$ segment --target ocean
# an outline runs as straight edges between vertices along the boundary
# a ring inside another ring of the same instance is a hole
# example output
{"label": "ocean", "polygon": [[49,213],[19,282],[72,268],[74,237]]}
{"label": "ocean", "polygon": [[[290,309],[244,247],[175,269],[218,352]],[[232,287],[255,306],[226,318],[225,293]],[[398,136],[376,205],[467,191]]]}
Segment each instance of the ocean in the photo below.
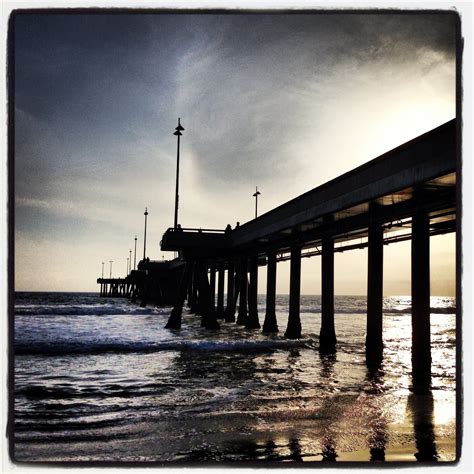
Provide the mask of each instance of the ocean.
{"label": "ocean", "polygon": [[[331,461],[450,461],[455,460],[456,430],[455,363],[456,355],[455,298],[431,297],[432,390],[422,395],[411,392],[411,321],[409,296],[384,298],[384,361],[379,371],[370,374],[365,364],[366,297],[337,295],[335,322],[338,343],[336,355],[322,356],[318,352],[320,321],[320,296],[301,296],[302,339],[289,341],[283,337],[288,313],[288,295],[278,295],[276,310],[280,333],[269,336],[223,321],[219,331],[210,331],[200,327],[200,318],[184,310],[182,330],[164,330],[171,308],[139,307],[126,299],[101,297],[93,293],[17,293],[15,297],[14,390],[14,451],[16,461],[61,462],[125,462],[240,463]],[[261,295],[258,304],[261,325],[265,314],[265,297]]]}

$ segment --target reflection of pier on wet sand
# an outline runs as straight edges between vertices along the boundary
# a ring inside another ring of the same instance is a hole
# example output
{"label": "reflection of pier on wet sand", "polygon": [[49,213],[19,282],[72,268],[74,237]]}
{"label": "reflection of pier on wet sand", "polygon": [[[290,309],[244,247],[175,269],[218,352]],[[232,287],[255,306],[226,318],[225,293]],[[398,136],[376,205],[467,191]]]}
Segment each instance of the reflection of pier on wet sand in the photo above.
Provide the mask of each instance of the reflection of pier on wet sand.
{"label": "reflection of pier on wet sand", "polygon": [[[122,431],[116,431],[111,439],[76,442],[58,440],[49,455],[67,458],[76,456],[78,450],[86,450],[91,459],[112,459],[116,456],[121,459],[146,462],[205,463],[233,462],[261,466],[275,462],[381,462],[385,461],[406,462],[420,461],[431,462],[436,460],[439,449],[434,437],[433,402],[431,395],[410,394],[407,399],[387,392],[383,373],[377,372],[359,381],[349,393],[324,392],[306,408],[292,406],[291,400],[279,401],[274,410],[263,409],[258,396],[254,398],[254,406],[247,405],[247,409],[224,410],[220,412],[197,409],[187,416],[159,417],[131,425]],[[241,353],[236,355],[237,372],[230,367],[225,353],[213,353],[211,366],[207,354],[182,351],[174,358],[170,367],[184,379],[194,380],[200,373],[223,369],[218,375],[224,386],[235,386],[244,381],[255,380],[255,371],[267,368],[270,372],[272,363],[268,360],[268,368],[260,358],[258,365],[255,358]],[[298,372],[295,368],[301,355],[299,349],[289,351],[284,367],[295,388],[295,395],[299,395],[303,389],[298,378]],[[314,364],[320,366],[319,376],[323,381],[339,377],[335,369],[336,356],[324,355]],[[454,460],[454,439],[445,437],[441,439],[446,449],[441,460]],[[393,420],[393,411],[402,413],[401,421]],[[45,449],[38,445],[28,447],[32,451]]]}

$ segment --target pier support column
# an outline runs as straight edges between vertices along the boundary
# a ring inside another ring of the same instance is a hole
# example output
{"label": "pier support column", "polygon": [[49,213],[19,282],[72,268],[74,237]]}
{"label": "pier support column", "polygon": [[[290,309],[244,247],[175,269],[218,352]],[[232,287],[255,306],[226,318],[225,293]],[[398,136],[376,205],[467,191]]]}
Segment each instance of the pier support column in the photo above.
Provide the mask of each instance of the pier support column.
{"label": "pier support column", "polygon": [[248,287],[247,272],[247,258],[243,257],[240,261],[240,286],[239,284],[240,293],[239,308],[237,320],[237,325],[245,325],[247,318],[247,291]]}
{"label": "pier support column", "polygon": [[234,308],[237,309],[237,302],[239,301],[240,293],[240,283],[241,279],[240,274],[240,263],[236,265],[236,269],[234,277]]}
{"label": "pier support column", "polygon": [[224,318],[224,287],[225,269],[223,264],[221,263],[218,268],[218,286],[217,305],[216,316],[219,320]]}
{"label": "pier support column", "polygon": [[431,381],[431,353],[430,330],[430,264],[429,260],[430,252],[429,217],[427,213],[418,210],[412,219],[412,254],[411,259],[412,299],[412,375],[414,387],[420,388],[429,386]]}
{"label": "pier support column", "polygon": [[276,252],[268,253],[267,260],[267,278],[266,301],[266,312],[263,327],[263,333],[267,333],[278,332],[278,328],[275,309],[276,303],[276,271],[277,267],[276,256]]}
{"label": "pier support column", "polygon": [[369,226],[368,235],[368,268],[367,291],[367,322],[366,345],[366,362],[368,367],[376,367],[380,365],[383,357],[383,340],[382,336],[383,324],[383,228],[379,225],[374,224]]}
{"label": "pier support column", "polygon": [[245,326],[248,329],[259,329],[260,325],[258,315],[258,256],[252,256],[249,261],[250,265],[249,272],[250,270],[250,277],[249,290],[248,301],[249,311],[247,320]]}
{"label": "pier support column", "polygon": [[207,329],[219,329],[220,327],[218,322],[217,322],[215,310],[211,302],[211,296],[210,287],[207,275],[207,270],[206,265],[200,262],[196,265],[197,281],[199,288],[199,307],[201,314],[201,325]]}
{"label": "pier support column", "polygon": [[211,265],[209,271],[210,290],[211,292],[211,303],[213,307],[214,309],[215,307],[215,301],[216,281],[216,269],[214,265]]}
{"label": "pier support column", "polygon": [[148,303],[149,293],[150,291],[148,278],[145,278],[143,284],[143,290],[141,296],[141,300],[140,307],[146,307]]}
{"label": "pier support column", "polygon": [[321,318],[320,345],[319,349],[321,353],[334,353],[336,349],[336,338],[334,322],[334,242],[332,238],[325,237],[322,241],[322,260],[321,264],[322,274],[321,301]]}
{"label": "pier support column", "polygon": [[187,293],[187,304],[188,308],[191,308],[193,304],[193,269],[191,269],[191,273],[188,284]]}
{"label": "pier support column", "polygon": [[300,306],[301,269],[301,247],[296,247],[291,249],[290,276],[289,314],[287,326],[285,333],[285,338],[296,339],[301,338]]}
{"label": "pier support column", "polygon": [[178,291],[178,296],[167,323],[165,328],[170,329],[177,329],[181,328],[182,311],[184,303],[186,297],[186,293],[189,285],[189,280],[191,277],[193,262],[191,261],[186,263],[181,279]]}
{"label": "pier support column", "polygon": [[191,300],[190,311],[195,314],[200,314],[199,302],[198,301],[198,278],[197,274],[198,270],[197,267],[197,263],[195,263],[193,268],[192,285],[192,296]]}
{"label": "pier support column", "polygon": [[226,308],[224,312],[226,322],[235,322],[235,312],[234,289],[235,276],[234,271],[234,263],[229,261],[228,264],[227,292],[227,304]]}

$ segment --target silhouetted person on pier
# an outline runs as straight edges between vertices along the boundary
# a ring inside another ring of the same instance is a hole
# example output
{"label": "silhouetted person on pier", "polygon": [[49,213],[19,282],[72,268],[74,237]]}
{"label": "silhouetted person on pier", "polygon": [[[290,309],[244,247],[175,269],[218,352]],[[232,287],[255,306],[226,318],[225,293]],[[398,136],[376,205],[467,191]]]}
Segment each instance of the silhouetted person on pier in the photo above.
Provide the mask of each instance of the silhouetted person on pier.
{"label": "silhouetted person on pier", "polygon": [[240,222],[237,221],[235,229],[238,229],[236,228],[240,227]]}
{"label": "silhouetted person on pier", "polygon": [[178,232],[182,232],[183,230],[180,224],[178,224],[176,230]]}
{"label": "silhouetted person on pier", "polygon": [[225,229],[225,233],[228,234],[232,231],[232,228],[230,224],[227,224],[227,225]]}

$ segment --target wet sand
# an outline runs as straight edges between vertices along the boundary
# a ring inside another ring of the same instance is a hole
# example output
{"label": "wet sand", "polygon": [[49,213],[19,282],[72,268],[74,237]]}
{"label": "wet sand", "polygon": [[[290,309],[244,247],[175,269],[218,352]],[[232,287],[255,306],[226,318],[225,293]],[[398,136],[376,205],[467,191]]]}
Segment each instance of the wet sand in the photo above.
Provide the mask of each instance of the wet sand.
{"label": "wet sand", "polygon": [[[157,420],[108,429],[101,442],[99,432],[89,433],[85,431],[83,440],[48,443],[17,443],[16,456],[18,461],[61,462],[173,462],[189,464],[214,463],[321,462],[384,462],[449,462],[455,460],[455,421],[448,415],[442,423],[434,424],[434,399],[432,395],[409,395],[407,399],[383,399],[365,394],[331,397],[331,403],[316,409],[301,406],[268,412],[230,413],[210,416],[204,413],[184,420],[175,419]],[[87,439],[93,434],[93,442]]]}

